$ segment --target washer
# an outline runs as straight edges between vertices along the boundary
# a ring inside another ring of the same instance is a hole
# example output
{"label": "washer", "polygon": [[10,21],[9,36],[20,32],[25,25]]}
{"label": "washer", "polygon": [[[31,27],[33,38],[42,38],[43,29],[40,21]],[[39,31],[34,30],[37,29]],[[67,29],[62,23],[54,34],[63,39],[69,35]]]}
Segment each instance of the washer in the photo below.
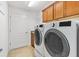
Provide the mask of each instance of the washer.
{"label": "washer", "polygon": [[43,33],[44,29],[44,25],[42,23],[41,25],[37,25],[35,29],[35,55],[36,57],[40,57],[44,56],[44,41],[43,39],[44,35],[43,37],[44,33],[43,35],[44,31]]}
{"label": "washer", "polygon": [[61,22],[57,22],[48,24],[45,26],[44,35],[44,43],[45,57],[72,57],[79,56],[79,26],[77,22],[78,21],[63,21]]}

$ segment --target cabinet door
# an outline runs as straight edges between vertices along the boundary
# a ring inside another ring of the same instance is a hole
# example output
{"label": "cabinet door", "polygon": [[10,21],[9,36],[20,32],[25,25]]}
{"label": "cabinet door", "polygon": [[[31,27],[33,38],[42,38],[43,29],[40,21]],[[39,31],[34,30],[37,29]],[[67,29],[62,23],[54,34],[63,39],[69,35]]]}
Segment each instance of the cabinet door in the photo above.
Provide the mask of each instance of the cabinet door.
{"label": "cabinet door", "polygon": [[69,2],[65,2],[66,6],[65,12],[66,16],[75,15],[75,14],[79,14],[79,1],[67,1]]}
{"label": "cabinet door", "polygon": [[43,20],[43,22],[47,22],[48,17],[48,13],[47,9],[42,12],[43,16],[42,14]]}
{"label": "cabinet door", "polygon": [[47,8],[48,14],[48,19],[46,20],[51,21],[53,20],[53,14],[54,16],[53,9],[53,5],[52,5]]}
{"label": "cabinet door", "polygon": [[64,13],[63,14],[64,10],[64,2],[56,2],[54,5],[54,19],[57,19],[60,18],[65,16],[63,15]]}
{"label": "cabinet door", "polygon": [[35,48],[34,42],[35,40],[35,35],[33,31],[31,31],[31,46]]}

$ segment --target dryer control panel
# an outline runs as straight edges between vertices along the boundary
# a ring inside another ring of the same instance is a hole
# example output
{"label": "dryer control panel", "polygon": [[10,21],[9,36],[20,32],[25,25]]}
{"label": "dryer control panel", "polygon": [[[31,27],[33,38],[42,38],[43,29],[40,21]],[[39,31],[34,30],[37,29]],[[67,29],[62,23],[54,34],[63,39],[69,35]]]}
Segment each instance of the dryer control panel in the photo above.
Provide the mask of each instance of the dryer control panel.
{"label": "dryer control panel", "polygon": [[59,25],[60,27],[71,26],[71,21],[66,21],[62,22],[59,22]]}

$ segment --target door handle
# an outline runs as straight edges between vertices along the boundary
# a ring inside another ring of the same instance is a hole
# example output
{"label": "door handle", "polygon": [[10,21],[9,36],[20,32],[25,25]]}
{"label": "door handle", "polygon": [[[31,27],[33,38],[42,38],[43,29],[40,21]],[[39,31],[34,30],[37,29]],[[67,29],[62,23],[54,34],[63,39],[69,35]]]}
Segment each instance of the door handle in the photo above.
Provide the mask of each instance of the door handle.
{"label": "door handle", "polygon": [[4,49],[0,48],[0,52]]}

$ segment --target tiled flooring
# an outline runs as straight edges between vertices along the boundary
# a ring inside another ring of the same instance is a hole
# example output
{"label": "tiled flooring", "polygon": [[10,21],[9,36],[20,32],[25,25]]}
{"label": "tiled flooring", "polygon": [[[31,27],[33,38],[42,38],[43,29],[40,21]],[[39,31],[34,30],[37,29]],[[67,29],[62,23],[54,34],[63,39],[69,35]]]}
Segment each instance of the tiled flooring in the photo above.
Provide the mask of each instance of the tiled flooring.
{"label": "tiled flooring", "polygon": [[34,57],[34,48],[32,46],[29,46],[25,47],[19,48],[9,51],[8,56],[9,57]]}

